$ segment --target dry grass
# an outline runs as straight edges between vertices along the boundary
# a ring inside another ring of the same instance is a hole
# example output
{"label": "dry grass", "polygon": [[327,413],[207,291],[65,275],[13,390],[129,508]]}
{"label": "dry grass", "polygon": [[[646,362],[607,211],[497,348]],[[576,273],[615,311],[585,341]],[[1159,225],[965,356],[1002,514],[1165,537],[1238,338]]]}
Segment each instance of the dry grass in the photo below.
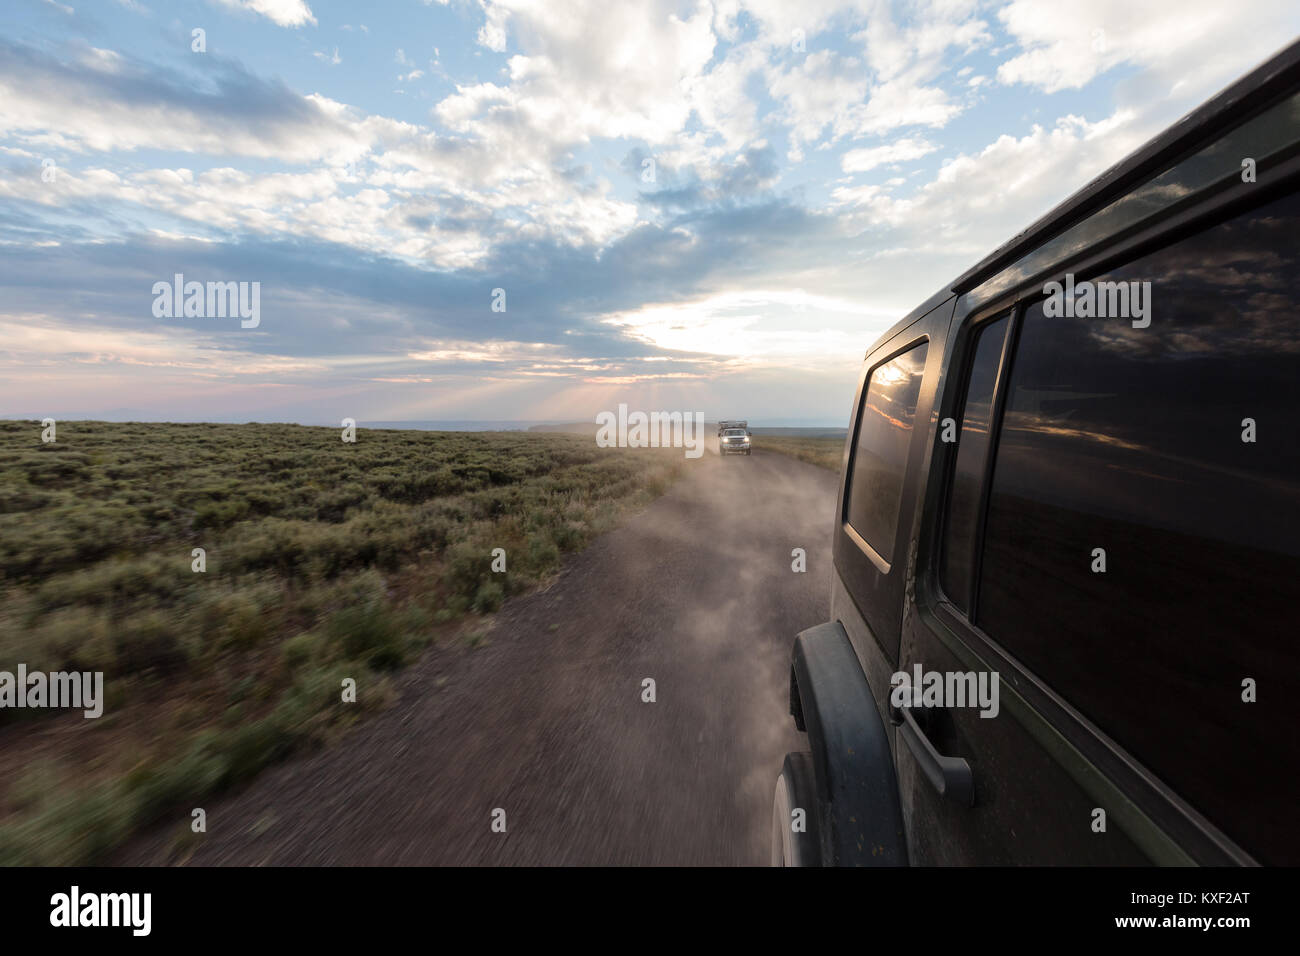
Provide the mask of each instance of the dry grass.
{"label": "dry grass", "polygon": [[824,438],[810,438],[787,436],[772,436],[754,435],[753,446],[756,451],[774,451],[837,472],[842,468],[845,441],[844,437]]}

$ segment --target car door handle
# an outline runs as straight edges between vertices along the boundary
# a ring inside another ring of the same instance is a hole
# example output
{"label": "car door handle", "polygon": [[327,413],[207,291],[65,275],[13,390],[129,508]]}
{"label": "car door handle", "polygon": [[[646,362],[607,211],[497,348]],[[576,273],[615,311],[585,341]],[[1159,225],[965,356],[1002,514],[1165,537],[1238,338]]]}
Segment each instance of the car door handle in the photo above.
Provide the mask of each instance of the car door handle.
{"label": "car door handle", "polygon": [[969,764],[964,758],[947,756],[938,752],[907,707],[895,709],[902,719],[899,731],[925,776],[941,796],[965,806],[975,806],[973,774]]}

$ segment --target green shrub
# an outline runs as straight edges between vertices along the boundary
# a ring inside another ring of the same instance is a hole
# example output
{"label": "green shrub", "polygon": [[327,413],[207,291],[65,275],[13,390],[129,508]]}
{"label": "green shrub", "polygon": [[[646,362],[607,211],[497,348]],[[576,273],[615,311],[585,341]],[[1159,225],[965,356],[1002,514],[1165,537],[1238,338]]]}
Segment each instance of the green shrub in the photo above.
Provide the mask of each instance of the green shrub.
{"label": "green shrub", "polygon": [[328,653],[326,642],[319,633],[308,631],[294,636],[286,641],[283,646],[283,652],[288,665],[295,671],[313,662],[319,663]]}
{"label": "green shrub", "polygon": [[182,642],[176,620],[161,612],[145,612],[124,620],[113,628],[114,663],[110,672],[115,676],[145,674],[153,676],[171,676],[185,671],[188,657]]}
{"label": "green shrub", "polygon": [[495,581],[486,581],[479,586],[474,597],[472,606],[474,610],[483,613],[489,613],[497,611],[503,603],[505,595],[501,584]]}
{"label": "green shrub", "polygon": [[404,665],[406,656],[406,642],[399,622],[390,608],[378,602],[343,609],[330,617],[326,625],[331,640],[338,645],[348,659],[360,661],[375,669],[393,669]]}

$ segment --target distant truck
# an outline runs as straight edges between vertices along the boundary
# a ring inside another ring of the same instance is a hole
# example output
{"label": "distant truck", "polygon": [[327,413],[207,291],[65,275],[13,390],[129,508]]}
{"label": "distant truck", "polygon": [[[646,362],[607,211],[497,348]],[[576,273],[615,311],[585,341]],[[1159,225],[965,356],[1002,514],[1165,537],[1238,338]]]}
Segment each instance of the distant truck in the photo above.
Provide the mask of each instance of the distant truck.
{"label": "distant truck", "polygon": [[720,455],[737,454],[751,455],[752,451],[751,444],[751,434],[747,428],[747,421],[741,420],[723,420],[718,423],[719,451]]}

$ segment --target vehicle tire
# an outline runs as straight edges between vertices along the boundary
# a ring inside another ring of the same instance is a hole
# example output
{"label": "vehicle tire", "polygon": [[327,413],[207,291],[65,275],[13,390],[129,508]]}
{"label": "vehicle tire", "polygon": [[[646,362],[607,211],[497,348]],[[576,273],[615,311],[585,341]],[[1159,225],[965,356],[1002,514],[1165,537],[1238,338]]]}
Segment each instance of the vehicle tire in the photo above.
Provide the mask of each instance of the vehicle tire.
{"label": "vehicle tire", "polygon": [[[819,814],[812,753],[787,753],[775,790],[772,821],[772,845],[771,862],[773,866],[821,866],[821,854],[818,828]],[[795,832],[793,812],[797,809],[804,810],[804,832]]]}

